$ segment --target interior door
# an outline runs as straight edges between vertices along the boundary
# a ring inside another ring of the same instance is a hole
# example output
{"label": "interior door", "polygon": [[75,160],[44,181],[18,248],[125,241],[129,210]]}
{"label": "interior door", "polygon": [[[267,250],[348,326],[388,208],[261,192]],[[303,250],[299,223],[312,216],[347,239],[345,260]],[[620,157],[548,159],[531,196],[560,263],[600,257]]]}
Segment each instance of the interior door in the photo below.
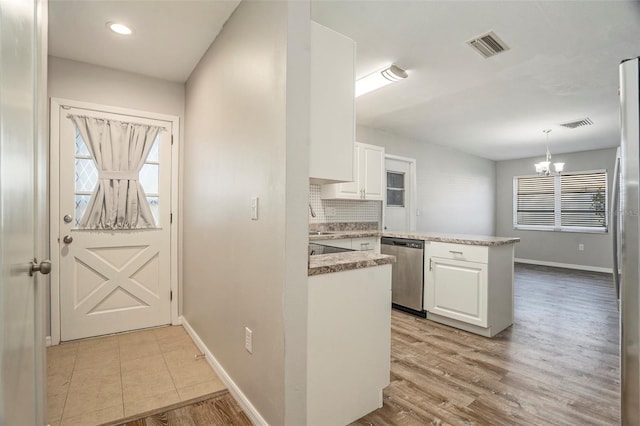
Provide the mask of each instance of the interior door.
{"label": "interior door", "polygon": [[411,173],[411,166],[409,162],[392,158],[385,158],[386,182],[386,196],[384,218],[384,230],[404,232],[411,231],[411,210],[413,189],[411,187],[412,182]]}
{"label": "interior door", "polygon": [[[71,107],[62,110],[59,114],[60,189],[59,193],[60,307],[61,340],[65,341],[167,324],[171,323],[171,261],[171,122]],[[166,129],[159,133],[140,173],[139,179],[151,208],[157,227],[149,229],[114,230],[80,229],[80,222],[98,180],[98,170],[84,140],[69,117],[70,114],[96,117],[104,119],[161,126]]]}
{"label": "interior door", "polygon": [[42,313],[36,308],[37,295],[35,277],[29,275],[35,251],[35,153],[35,54],[35,3],[27,1],[0,1],[0,274],[0,425],[36,425],[42,418],[43,409],[38,397],[42,383],[37,360],[39,350],[45,345],[37,332]]}

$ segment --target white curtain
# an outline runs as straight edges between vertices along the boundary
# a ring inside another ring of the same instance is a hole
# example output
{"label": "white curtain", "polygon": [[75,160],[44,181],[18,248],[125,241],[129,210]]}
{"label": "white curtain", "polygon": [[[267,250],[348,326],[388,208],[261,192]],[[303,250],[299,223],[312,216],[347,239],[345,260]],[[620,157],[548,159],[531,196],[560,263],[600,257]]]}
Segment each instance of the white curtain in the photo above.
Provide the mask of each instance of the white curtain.
{"label": "white curtain", "polygon": [[69,115],[83,139],[94,161],[98,171],[98,182],[79,224],[79,228],[92,229],[123,229],[152,228],[156,225],[143,189],[139,182],[139,175],[157,135],[162,129],[161,127],[74,115]]}

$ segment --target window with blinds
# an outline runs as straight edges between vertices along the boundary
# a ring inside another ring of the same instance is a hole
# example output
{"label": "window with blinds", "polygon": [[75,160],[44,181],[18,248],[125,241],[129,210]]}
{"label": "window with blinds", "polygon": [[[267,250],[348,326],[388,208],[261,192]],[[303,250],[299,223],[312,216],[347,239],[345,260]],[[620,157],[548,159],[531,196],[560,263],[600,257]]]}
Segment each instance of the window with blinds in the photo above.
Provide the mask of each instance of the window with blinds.
{"label": "window with blinds", "polygon": [[578,232],[606,232],[608,223],[607,194],[607,176],[606,171],[568,173],[555,176],[530,176],[514,177],[514,228],[519,229],[571,231]]}

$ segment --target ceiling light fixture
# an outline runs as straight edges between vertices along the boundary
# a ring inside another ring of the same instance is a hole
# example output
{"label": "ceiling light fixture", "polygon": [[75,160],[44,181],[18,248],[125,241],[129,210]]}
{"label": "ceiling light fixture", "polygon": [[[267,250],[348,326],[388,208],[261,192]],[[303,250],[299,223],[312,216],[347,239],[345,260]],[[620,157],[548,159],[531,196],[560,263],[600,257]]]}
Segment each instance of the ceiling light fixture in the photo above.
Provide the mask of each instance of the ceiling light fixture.
{"label": "ceiling light fixture", "polygon": [[118,34],[123,35],[131,35],[133,31],[130,28],[123,24],[114,22],[108,22],[106,25],[110,30]]}
{"label": "ceiling light fixture", "polygon": [[[536,171],[539,175],[543,175],[548,176],[552,173],[550,168],[551,164],[551,155],[549,149],[548,140],[551,129],[547,129],[542,131],[546,134],[546,154],[545,161],[540,162],[535,164]],[[559,174],[563,171],[565,163],[561,162],[558,162],[553,164],[556,174]]]}
{"label": "ceiling light fixture", "polygon": [[406,71],[393,64],[383,69],[370,74],[356,81],[356,85],[355,96],[357,97],[392,83],[405,79],[408,75]]}

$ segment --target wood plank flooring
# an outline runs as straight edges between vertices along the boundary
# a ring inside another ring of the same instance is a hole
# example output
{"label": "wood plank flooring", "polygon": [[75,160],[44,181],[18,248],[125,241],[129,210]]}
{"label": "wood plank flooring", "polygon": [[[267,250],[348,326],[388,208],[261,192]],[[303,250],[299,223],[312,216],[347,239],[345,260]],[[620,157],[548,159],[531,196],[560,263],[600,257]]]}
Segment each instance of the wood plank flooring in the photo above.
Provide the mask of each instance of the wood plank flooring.
{"label": "wood plank flooring", "polygon": [[251,426],[251,422],[228,391],[224,390],[221,394],[206,400],[183,406],[158,412],[139,419],[123,423],[120,426],[218,426],[226,425],[241,426]]}
{"label": "wood plank flooring", "polygon": [[515,324],[492,339],[482,337],[395,311],[392,316],[392,350],[391,383],[384,391],[384,407],[357,421],[353,425],[470,425],[619,425],[619,384],[618,313],[610,275],[547,267],[517,264],[515,278]]}

